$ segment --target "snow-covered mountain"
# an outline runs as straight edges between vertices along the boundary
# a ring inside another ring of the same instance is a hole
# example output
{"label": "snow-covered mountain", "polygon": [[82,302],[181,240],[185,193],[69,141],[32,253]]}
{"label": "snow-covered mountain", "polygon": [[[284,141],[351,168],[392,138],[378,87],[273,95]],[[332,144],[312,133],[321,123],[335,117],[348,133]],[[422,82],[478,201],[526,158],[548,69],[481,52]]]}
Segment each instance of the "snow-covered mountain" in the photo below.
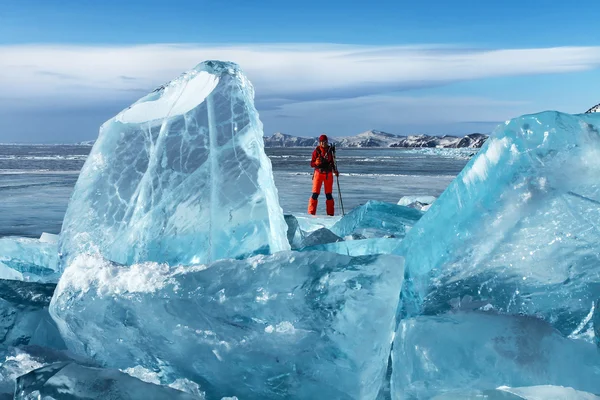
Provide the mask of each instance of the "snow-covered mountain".
{"label": "snow-covered mountain", "polygon": [[[480,148],[488,137],[488,135],[476,133],[460,137],[447,135],[443,136],[416,135],[406,136],[401,136],[385,132],[374,130],[370,130],[354,136],[340,137],[334,139],[330,139],[330,141],[341,147],[406,147],[459,148]],[[305,138],[279,133],[275,133],[274,135],[264,138],[265,143],[265,147],[312,147],[317,145],[317,138]]]}
{"label": "snow-covered mountain", "polygon": [[311,147],[316,146],[317,142],[317,138],[307,138],[294,136],[278,132],[269,137],[264,137],[265,147]]}
{"label": "snow-covered mountain", "polygon": [[585,112],[587,113],[591,113],[600,112],[600,104],[598,104],[596,105],[588,110],[588,111]]}

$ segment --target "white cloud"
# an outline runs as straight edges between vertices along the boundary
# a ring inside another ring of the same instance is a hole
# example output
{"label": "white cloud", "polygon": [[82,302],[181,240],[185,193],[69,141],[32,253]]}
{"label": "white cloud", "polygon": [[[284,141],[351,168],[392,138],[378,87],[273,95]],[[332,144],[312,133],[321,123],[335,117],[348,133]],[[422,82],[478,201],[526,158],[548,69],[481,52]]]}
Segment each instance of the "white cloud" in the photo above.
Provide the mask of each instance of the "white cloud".
{"label": "white cloud", "polygon": [[158,44],[152,45],[118,46],[31,45],[0,45],[0,97],[22,100],[53,97],[76,101],[104,98],[132,98],[132,91],[138,91],[134,99],[206,59],[219,59],[237,62],[255,85],[258,99],[274,99],[311,100],[335,96],[345,98],[381,94],[418,87],[430,87],[453,82],[492,77],[571,72],[593,69],[600,66],[600,47],[568,47],[523,49],[476,50],[445,46],[415,46],[395,47],[317,44],[247,45],[229,46]]}
{"label": "white cloud", "polygon": [[335,137],[353,134],[370,129],[377,129],[400,134],[422,133],[437,134],[462,134],[480,130],[487,132],[500,122],[520,114],[524,111],[535,111],[535,105],[521,101],[501,101],[477,97],[461,97],[429,96],[423,97],[405,96],[376,95],[350,99],[320,100],[282,105],[281,109],[262,111],[260,115],[265,124],[265,132],[269,134],[277,130],[301,136],[312,136],[325,132]]}

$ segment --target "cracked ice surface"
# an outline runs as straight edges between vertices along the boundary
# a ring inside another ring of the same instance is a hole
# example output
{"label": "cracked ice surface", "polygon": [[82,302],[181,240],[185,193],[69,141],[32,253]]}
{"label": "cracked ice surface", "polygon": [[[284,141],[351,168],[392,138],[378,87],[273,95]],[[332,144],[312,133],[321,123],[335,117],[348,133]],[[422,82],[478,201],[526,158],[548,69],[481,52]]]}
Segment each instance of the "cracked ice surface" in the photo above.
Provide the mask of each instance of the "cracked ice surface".
{"label": "cracked ice surface", "polygon": [[571,334],[587,316],[594,301],[600,297],[600,252],[597,244],[600,240],[600,148],[600,115],[571,115],[554,112],[546,112],[516,118],[499,127],[479,152],[410,231],[403,242],[409,284],[403,294],[405,308],[410,315],[422,306],[427,315],[448,311],[450,300],[467,295],[499,311],[541,316],[566,335]]}
{"label": "cracked ice surface", "polygon": [[99,253],[112,261],[128,264],[144,261],[156,261],[177,264],[203,263],[223,258],[241,257],[258,252],[271,252],[290,249],[286,237],[286,227],[273,179],[271,164],[264,151],[262,124],[253,103],[254,89],[236,64],[223,62],[207,61],[141,99],[102,126],[97,140],[80,174],[64,220],[60,244],[62,270],[77,253]]}

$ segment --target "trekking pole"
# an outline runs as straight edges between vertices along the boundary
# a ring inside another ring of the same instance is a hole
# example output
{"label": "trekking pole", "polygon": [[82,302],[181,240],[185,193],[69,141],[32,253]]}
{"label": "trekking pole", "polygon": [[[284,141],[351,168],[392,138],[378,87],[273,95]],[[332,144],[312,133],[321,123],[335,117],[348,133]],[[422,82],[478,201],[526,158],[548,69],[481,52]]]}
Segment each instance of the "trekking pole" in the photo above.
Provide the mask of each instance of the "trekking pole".
{"label": "trekking pole", "polygon": [[[345,216],[345,213],[343,205],[340,187],[339,180],[339,176],[337,176],[336,179],[338,191],[338,198],[342,211],[342,215]],[[338,171],[337,164],[337,159],[335,153],[335,145],[334,145],[332,150],[335,169],[337,171]]]}

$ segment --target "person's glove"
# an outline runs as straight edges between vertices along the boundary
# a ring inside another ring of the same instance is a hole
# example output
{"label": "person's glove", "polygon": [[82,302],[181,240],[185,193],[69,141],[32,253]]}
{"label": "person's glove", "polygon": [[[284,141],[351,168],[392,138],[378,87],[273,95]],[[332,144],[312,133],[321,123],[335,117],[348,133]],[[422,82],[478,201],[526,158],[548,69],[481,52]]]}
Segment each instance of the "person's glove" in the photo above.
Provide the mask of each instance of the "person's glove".
{"label": "person's glove", "polygon": [[338,177],[339,177],[339,172],[337,171],[335,171],[335,176]]}
{"label": "person's glove", "polygon": [[318,157],[315,161],[315,165],[317,166],[321,166],[322,164],[323,159],[320,157]]}

